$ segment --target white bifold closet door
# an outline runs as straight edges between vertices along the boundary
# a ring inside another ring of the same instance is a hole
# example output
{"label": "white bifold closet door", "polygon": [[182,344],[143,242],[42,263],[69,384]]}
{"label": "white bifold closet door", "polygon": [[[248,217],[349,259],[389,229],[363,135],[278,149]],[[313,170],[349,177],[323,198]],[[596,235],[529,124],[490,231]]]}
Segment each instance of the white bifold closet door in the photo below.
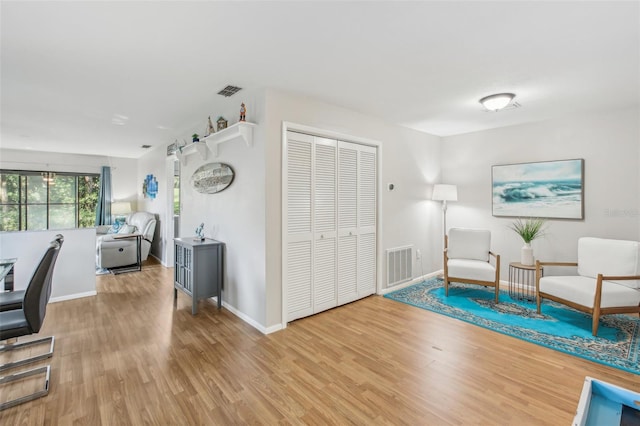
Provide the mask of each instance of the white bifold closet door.
{"label": "white bifold closet door", "polygon": [[339,141],[338,146],[338,304],[343,304],[373,294],[376,288],[376,148],[347,142]]}
{"label": "white bifold closet door", "polygon": [[374,293],[376,288],[376,148],[293,132],[287,132],[286,185],[286,214],[284,283],[286,287],[287,322],[343,304]]}

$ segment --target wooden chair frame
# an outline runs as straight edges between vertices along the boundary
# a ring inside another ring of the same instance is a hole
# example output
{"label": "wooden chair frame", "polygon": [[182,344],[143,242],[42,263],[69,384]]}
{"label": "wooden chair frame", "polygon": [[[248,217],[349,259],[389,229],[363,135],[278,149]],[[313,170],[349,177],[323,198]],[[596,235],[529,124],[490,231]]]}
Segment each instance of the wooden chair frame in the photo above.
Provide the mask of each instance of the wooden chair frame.
{"label": "wooden chair frame", "polygon": [[592,315],[592,335],[596,337],[599,325],[599,320],[602,315],[612,314],[633,313],[637,313],[640,317],[640,304],[637,306],[628,306],[603,308],[600,306],[602,295],[602,281],[633,280],[640,280],[640,276],[605,276],[598,274],[596,280],[596,286],[593,307],[584,306],[540,291],[539,282],[542,275],[542,269],[544,266],[575,267],[579,266],[577,262],[546,262],[536,261],[536,295],[537,313],[541,313],[541,307],[542,299],[549,299],[565,305],[582,312]]}
{"label": "wooden chair frame", "polygon": [[448,273],[448,237],[445,236],[445,246],[443,254],[444,260],[444,280],[445,296],[448,297],[449,283],[451,281],[468,284],[480,285],[482,286],[495,288],[495,302],[499,303],[500,263],[500,256],[489,250],[490,259],[494,257],[496,273],[494,281],[484,281],[464,278],[450,277]]}

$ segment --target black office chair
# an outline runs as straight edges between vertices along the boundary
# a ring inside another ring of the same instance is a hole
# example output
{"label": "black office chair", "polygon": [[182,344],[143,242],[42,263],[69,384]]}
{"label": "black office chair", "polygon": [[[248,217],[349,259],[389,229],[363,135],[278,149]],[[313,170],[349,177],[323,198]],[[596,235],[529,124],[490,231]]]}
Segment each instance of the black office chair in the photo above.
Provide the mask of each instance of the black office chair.
{"label": "black office chair", "polygon": [[[8,311],[10,310],[21,309],[24,296],[26,290],[14,290],[16,291],[4,292],[0,293],[0,312]],[[58,241],[61,247],[64,240],[64,236],[60,234],[57,234],[54,239],[54,241]]]}
{"label": "black office chair", "polygon": [[[35,270],[27,288],[25,291],[21,308],[8,311],[0,312],[0,341],[38,333],[42,326],[51,292],[52,276],[61,245],[61,241],[54,239],[49,246]],[[47,395],[49,388],[50,365],[26,371],[0,378],[0,385],[21,380],[29,376],[45,373],[45,381],[44,388],[34,393],[4,402],[0,403],[0,411],[7,408]],[[7,344],[0,346],[0,352],[10,351],[51,341],[50,349],[48,353],[0,365],[0,371],[30,363],[51,357],[53,353],[54,336],[16,344]]]}

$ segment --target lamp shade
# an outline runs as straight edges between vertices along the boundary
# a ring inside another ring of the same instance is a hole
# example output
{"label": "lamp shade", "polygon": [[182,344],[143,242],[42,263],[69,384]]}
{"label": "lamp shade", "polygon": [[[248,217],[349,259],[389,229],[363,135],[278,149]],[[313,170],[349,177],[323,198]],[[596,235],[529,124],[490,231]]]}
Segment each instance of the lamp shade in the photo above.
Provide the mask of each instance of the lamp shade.
{"label": "lamp shade", "polygon": [[432,200],[441,201],[457,201],[457,186],[449,184],[435,184],[433,189]]}
{"label": "lamp shade", "polygon": [[113,202],[111,205],[111,213],[114,215],[125,215],[131,212],[131,206],[130,202],[121,201],[119,202]]}
{"label": "lamp shade", "polygon": [[516,95],[512,93],[502,93],[486,96],[478,101],[488,110],[493,111],[497,111],[502,109],[509,105],[509,104]]}

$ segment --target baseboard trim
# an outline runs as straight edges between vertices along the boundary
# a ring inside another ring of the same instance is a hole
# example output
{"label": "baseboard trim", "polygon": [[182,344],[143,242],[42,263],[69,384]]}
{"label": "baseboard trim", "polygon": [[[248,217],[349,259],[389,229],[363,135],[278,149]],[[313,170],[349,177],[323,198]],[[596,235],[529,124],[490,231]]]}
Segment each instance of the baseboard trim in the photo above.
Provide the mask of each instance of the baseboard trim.
{"label": "baseboard trim", "polygon": [[52,303],[81,298],[95,296],[97,295],[97,291],[91,291],[87,292],[79,293],[74,294],[50,298],[50,302]]}
{"label": "baseboard trim", "polygon": [[[281,330],[282,328],[281,324],[273,325],[275,326],[266,327],[259,323],[257,321],[240,311],[235,307],[231,305],[223,300],[222,305],[225,308],[233,314],[259,331],[263,334],[269,334]],[[211,299],[217,303],[217,297],[212,297]]]}
{"label": "baseboard trim", "polygon": [[393,291],[399,290],[418,283],[437,276],[443,274],[443,270],[438,270],[413,279],[409,281],[396,285],[392,287],[382,289],[378,294],[383,295]]}

